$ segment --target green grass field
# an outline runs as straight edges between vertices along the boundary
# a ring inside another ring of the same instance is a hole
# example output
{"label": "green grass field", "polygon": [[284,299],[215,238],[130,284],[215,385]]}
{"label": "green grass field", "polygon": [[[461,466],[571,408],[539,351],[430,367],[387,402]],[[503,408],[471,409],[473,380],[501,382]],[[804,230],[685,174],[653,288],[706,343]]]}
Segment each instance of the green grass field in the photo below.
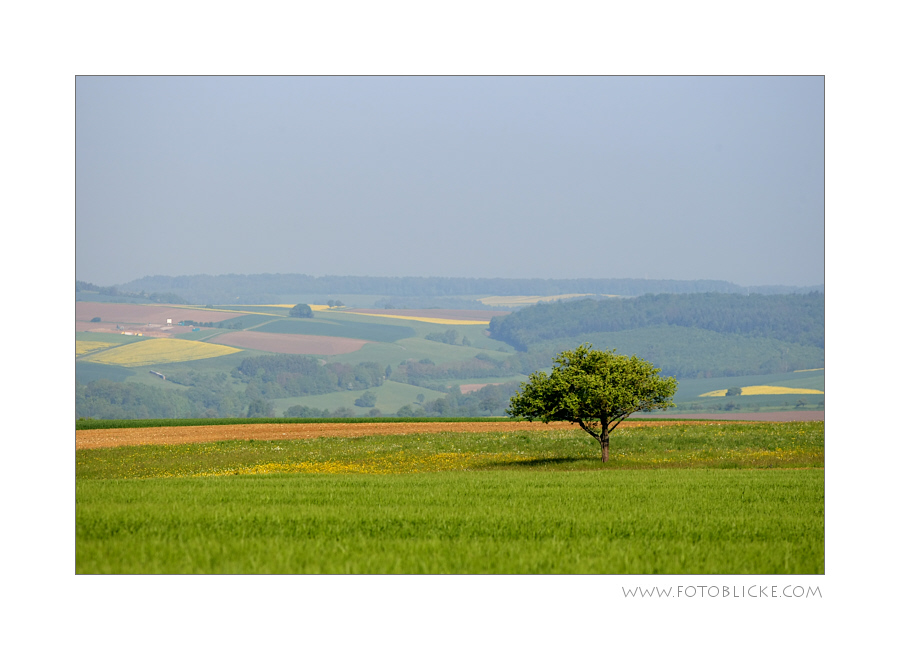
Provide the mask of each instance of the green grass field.
{"label": "green grass field", "polygon": [[75,377],[78,382],[85,383],[102,379],[119,382],[136,375],[136,371],[128,368],[93,363],[86,361],[76,361],[75,366]]}
{"label": "green grass field", "polygon": [[77,482],[76,567],[77,573],[454,573],[741,574],[824,573],[824,515],[822,471],[765,472],[681,470],[653,472],[495,472],[376,476],[249,476],[214,479],[163,479]]}
{"label": "green grass field", "polygon": [[312,318],[283,318],[272,321],[253,328],[254,331],[284,334],[299,334],[361,339],[388,343],[413,336],[415,333],[413,329],[404,325],[388,323],[388,319],[377,319],[383,322],[359,322],[355,319],[333,317],[329,314],[328,318],[316,315]]}
{"label": "green grass field", "polygon": [[121,334],[97,332],[75,332],[75,341],[95,341],[115,343],[121,345],[138,342],[143,339],[140,337],[125,336]]}
{"label": "green grass field", "polygon": [[76,451],[76,569],[77,573],[686,573],[755,574],[824,572],[824,428],[822,423],[705,423],[634,428],[613,432],[610,463],[601,465],[596,443],[579,431],[423,434],[263,442],[237,441],[190,445],[129,447]]}

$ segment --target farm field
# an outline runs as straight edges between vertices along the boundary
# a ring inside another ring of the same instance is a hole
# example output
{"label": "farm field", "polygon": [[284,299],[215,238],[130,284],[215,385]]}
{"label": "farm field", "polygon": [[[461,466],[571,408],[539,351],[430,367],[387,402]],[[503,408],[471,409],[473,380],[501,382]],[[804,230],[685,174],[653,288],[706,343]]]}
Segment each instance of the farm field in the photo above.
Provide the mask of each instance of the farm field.
{"label": "farm field", "polygon": [[222,333],[214,337],[214,342],[217,344],[275,353],[319,355],[331,355],[346,354],[361,349],[368,341],[357,339],[341,337],[305,335],[301,334],[281,334],[262,331],[239,331]]}
{"label": "farm field", "polygon": [[176,339],[152,339],[141,341],[128,346],[112,348],[93,354],[90,358],[93,363],[97,363],[129,367],[197,360],[231,354],[241,351],[236,348],[199,342]]}
{"label": "farm field", "polygon": [[469,325],[474,324],[487,325],[492,317],[509,314],[507,311],[451,310],[430,309],[426,310],[348,309],[345,313],[353,313],[390,318],[419,321],[438,324],[457,325]]}
{"label": "farm field", "polygon": [[611,462],[601,466],[596,443],[580,430],[500,421],[481,431],[477,423],[405,423],[406,433],[345,437],[338,423],[321,436],[320,423],[300,426],[315,436],[290,438],[269,430],[275,440],[232,440],[76,450],[76,572],[82,573],[681,573],[757,574],[824,573],[824,432],[822,423],[632,423],[612,435]]}
{"label": "farm field", "polygon": [[75,381],[84,384],[102,379],[113,382],[122,382],[136,375],[136,371],[120,366],[112,366],[104,364],[92,363],[88,361],[80,361],[75,364]]}
{"label": "farm field", "polygon": [[117,343],[100,341],[76,341],[75,350],[76,357],[94,352],[111,347],[117,346]]}
{"label": "farm field", "polygon": [[[512,422],[504,420],[479,420],[481,421],[439,422],[320,422],[310,423],[293,421],[281,422],[202,425],[185,425],[115,428],[85,428],[76,430],[76,449],[86,449],[155,444],[179,444],[236,440],[291,440],[317,438],[353,438],[365,436],[465,433],[500,434],[511,431],[547,432],[558,429],[578,431],[577,425],[557,422],[546,424],[534,422]],[[621,426],[626,428],[636,425],[625,421]],[[653,426],[647,423],[639,426]]]}
{"label": "farm field", "polygon": [[313,335],[359,339],[370,341],[391,342],[410,337],[415,335],[415,331],[407,326],[386,323],[383,318],[375,322],[366,322],[364,316],[357,319],[347,318],[345,314],[335,315],[329,314],[328,317],[318,317],[310,319],[283,318],[258,326],[254,331],[284,334],[292,334]]}
{"label": "farm field", "polygon": [[[333,308],[315,303],[313,319],[288,318],[289,305],[221,305],[214,307],[76,302],[77,317],[101,317],[101,322],[76,321],[76,379],[79,384],[103,380],[125,385],[125,391],[106,388],[76,402],[78,417],[122,417],[142,403],[159,405],[132,417],[178,413],[219,418],[249,413],[250,402],[263,399],[268,414],[281,415],[292,406],[366,416],[372,408],[354,404],[367,392],[375,394],[378,412],[389,416],[404,408],[404,415],[444,415],[446,406],[435,405],[444,398],[463,404],[454,391],[466,397],[485,385],[497,390],[491,396],[475,395],[457,415],[502,415],[509,392],[539,366],[549,370],[552,356],[539,348],[524,355],[488,334],[487,318],[507,312],[486,310]],[[710,378],[678,377],[677,407],[666,414],[689,416],[702,413],[745,414],[792,410],[818,412],[824,410],[824,369],[814,367],[805,372]],[[320,389],[280,390],[272,384],[288,382],[283,374],[263,374],[252,380],[235,370],[246,359],[278,354],[309,355],[343,375],[324,392]],[[646,345],[656,334],[679,335],[686,355],[698,347],[709,350],[712,343],[731,350],[732,338],[685,328],[654,329],[604,334],[598,344]],[[184,347],[179,354],[146,354],[151,339],[178,341],[197,350],[232,351],[214,365]],[[381,380],[357,382],[340,365],[375,364],[383,368]],[[216,324],[212,327],[162,325],[167,318]],[[746,389],[741,396],[730,397],[723,394],[733,387],[774,387]],[[128,369],[142,366],[166,376],[166,380]],[[144,336],[122,336],[116,325]],[[669,349],[677,337],[659,343]],[[116,316],[127,322],[109,321]]]}
{"label": "farm field", "polygon": [[[729,403],[739,411],[761,411],[795,409],[799,399],[803,399],[809,408],[824,410],[825,369],[812,369],[808,371],[802,371],[764,375],[750,375],[738,377],[724,377],[705,379],[680,379],[675,401],[679,408],[668,413],[683,414],[692,409],[700,411],[709,410],[720,410]],[[766,385],[769,389],[756,390],[744,392],[739,396],[725,396],[729,387],[757,387]]]}
{"label": "farm field", "polygon": [[165,305],[145,305],[121,303],[100,303],[77,301],[75,305],[75,321],[89,322],[93,317],[101,317],[101,322],[115,323],[148,324],[146,323],[165,324],[167,319],[171,318],[175,323],[184,320],[207,321],[216,322],[242,315],[240,313],[193,307]]}
{"label": "farm field", "polygon": [[[821,395],[825,392],[821,390],[781,386],[760,385],[762,386],[745,386],[741,387],[741,395],[773,395],[816,394]],[[725,388],[700,395],[700,397],[724,397],[728,396]]]}

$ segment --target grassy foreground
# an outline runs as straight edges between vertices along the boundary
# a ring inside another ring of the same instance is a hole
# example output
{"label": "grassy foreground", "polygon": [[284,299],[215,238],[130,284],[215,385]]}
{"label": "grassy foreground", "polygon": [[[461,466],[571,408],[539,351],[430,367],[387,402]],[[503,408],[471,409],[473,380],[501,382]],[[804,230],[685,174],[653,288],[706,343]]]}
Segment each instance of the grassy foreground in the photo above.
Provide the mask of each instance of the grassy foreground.
{"label": "grassy foreground", "polygon": [[824,573],[824,440],[823,423],[658,425],[618,431],[612,437],[611,463],[600,465],[597,444],[578,432],[488,434],[474,433],[261,442],[240,441],[197,445],[129,447],[76,452],[76,572],[83,573],[665,573],[721,574]]}

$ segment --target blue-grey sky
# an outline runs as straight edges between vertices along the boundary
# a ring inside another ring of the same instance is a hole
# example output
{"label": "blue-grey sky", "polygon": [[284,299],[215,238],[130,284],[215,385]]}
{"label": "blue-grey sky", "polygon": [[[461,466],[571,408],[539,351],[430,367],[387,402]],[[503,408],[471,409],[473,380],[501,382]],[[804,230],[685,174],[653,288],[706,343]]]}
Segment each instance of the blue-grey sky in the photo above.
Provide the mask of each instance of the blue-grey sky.
{"label": "blue-grey sky", "polygon": [[824,283],[824,79],[820,77],[78,77],[76,83],[76,279],[106,285],[153,275],[252,273],[303,273],[313,275],[703,279],[725,280],[744,285]]}

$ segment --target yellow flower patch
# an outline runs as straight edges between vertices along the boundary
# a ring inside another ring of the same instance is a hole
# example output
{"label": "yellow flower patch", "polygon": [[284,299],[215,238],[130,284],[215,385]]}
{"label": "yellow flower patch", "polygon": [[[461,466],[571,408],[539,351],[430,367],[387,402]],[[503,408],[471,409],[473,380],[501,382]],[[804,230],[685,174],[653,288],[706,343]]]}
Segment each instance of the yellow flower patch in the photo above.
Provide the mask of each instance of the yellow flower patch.
{"label": "yellow flower patch", "polygon": [[214,476],[283,473],[340,474],[400,474],[466,470],[498,462],[521,461],[534,461],[538,458],[524,456],[520,454],[485,453],[477,454],[473,452],[441,453],[419,456],[400,452],[369,459],[308,461],[277,463],[266,463],[257,465],[229,468],[223,471],[195,474],[199,476]]}
{"label": "yellow flower patch", "polygon": [[[755,386],[741,387],[741,395],[770,395],[793,394],[824,394],[824,391],[813,389],[796,388],[777,386],[759,385]],[[728,389],[721,389],[701,394],[700,397],[725,397]]]}
{"label": "yellow flower patch", "polygon": [[187,340],[160,338],[146,340],[99,353],[91,360],[95,362],[128,367],[189,361],[226,355],[241,351],[240,349],[227,346]]}
{"label": "yellow flower patch", "polygon": [[86,354],[117,345],[117,343],[93,341],[75,341],[75,352],[76,356],[80,356]]}

